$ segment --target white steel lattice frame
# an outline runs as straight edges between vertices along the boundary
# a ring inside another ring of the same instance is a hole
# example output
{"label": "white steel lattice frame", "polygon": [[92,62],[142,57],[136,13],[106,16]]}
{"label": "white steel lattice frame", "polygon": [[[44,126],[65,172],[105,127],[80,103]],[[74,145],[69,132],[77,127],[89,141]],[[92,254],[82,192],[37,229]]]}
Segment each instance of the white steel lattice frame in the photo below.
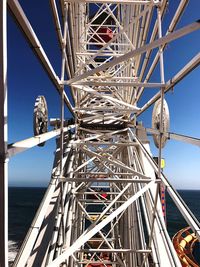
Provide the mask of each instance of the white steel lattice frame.
{"label": "white steel lattice frame", "polygon": [[[0,85],[1,89],[0,100],[1,157],[0,159],[1,185],[0,217],[2,221],[0,225],[1,241],[0,266],[7,266],[7,159],[53,137],[58,136],[56,141],[57,145],[51,179],[45,195],[13,266],[73,266],[90,267],[92,263],[101,266],[153,266],[181,266],[168,234],[163,217],[158,187],[163,184],[186,220],[199,239],[200,237],[199,223],[161,171],[162,150],[161,145],[162,135],[200,146],[200,139],[163,131],[163,103],[165,93],[200,64],[200,54],[198,54],[169,81],[165,83],[163,54],[166,44],[200,28],[200,22],[195,22],[178,30],[175,29],[188,1],[181,0],[167,31],[163,36],[162,29],[162,20],[167,7],[167,0],[125,0],[101,0],[97,1],[91,0],[50,1],[60,48],[62,52],[62,69],[60,77],[56,74],[25,13],[17,0],[3,0],[0,5],[1,9],[0,22],[0,34],[3,41],[0,47],[1,62]],[[45,70],[61,96],[60,128],[44,134],[7,146],[7,124],[4,119],[7,113],[6,84],[7,57],[6,52],[6,3]],[[160,97],[161,103],[160,130],[148,129],[136,124],[136,118]],[[146,132],[160,135],[160,144],[158,164],[152,159]],[[158,88],[159,92],[142,107],[138,107],[138,102],[146,88]],[[75,124],[64,128],[64,107],[65,103],[75,118]],[[150,78],[159,61],[160,67],[160,80],[150,83]],[[75,106],[68,100],[66,85],[69,85]],[[101,29],[109,29],[112,34],[109,40],[105,40],[105,34]],[[148,65],[152,51],[158,49],[148,69]],[[147,43],[151,22],[153,29]],[[64,18],[60,19],[59,7]],[[157,15],[153,21],[155,11]]]}

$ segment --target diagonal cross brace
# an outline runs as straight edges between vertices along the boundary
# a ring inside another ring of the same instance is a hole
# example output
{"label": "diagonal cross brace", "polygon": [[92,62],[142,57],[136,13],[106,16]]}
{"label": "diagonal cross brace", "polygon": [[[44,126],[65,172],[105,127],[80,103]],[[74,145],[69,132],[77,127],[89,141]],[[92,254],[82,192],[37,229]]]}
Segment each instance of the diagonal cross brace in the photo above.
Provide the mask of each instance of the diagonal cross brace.
{"label": "diagonal cross brace", "polygon": [[122,212],[126,209],[141,196],[154,185],[155,185],[155,180],[151,182],[145,186],[134,195],[131,197],[124,203],[118,208],[113,212],[97,225],[94,227],[88,232],[83,233],[74,243],[72,246],[68,248],[68,250],[63,253],[52,262],[46,267],[56,267],[63,262],[64,262],[76,251],[86,242],[91,238],[98,232],[115,218]]}
{"label": "diagonal cross brace", "polygon": [[127,53],[122,56],[119,57],[114,59],[113,60],[94,69],[84,73],[69,80],[67,83],[70,84],[85,78],[101,71],[105,71],[107,68],[112,67],[120,63],[143,53],[151,49],[153,49],[160,46],[170,42],[179,38],[196,30],[200,29],[200,20],[196,22],[192,23],[174,32],[169,34],[141,47]]}
{"label": "diagonal cross brace", "polygon": [[141,174],[143,173],[140,173],[129,167],[124,165],[122,162],[118,161],[119,162],[114,161],[114,159],[109,159],[107,156],[105,160],[103,157],[104,156],[99,155],[99,154],[92,151],[88,149],[86,149],[82,147],[81,149],[87,154],[94,156],[97,156],[95,157],[102,159],[100,160],[106,161],[112,164],[116,165],[116,166],[121,168],[132,173],[133,173],[133,175],[146,179],[150,179],[150,177],[146,177],[148,176]]}

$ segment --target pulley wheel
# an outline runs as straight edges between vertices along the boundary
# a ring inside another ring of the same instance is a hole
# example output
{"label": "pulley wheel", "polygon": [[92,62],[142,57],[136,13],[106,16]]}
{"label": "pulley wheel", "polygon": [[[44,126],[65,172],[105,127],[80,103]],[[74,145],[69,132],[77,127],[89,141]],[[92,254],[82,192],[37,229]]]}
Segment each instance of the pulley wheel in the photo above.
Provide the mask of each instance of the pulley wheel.
{"label": "pulley wheel", "polygon": [[[157,130],[160,131],[160,125],[161,107],[161,99],[157,100],[154,106],[152,116],[152,128]],[[169,110],[167,102],[164,99],[163,106],[163,132],[168,132],[169,130],[170,118],[169,114]],[[156,147],[159,148],[160,136],[159,134],[153,134],[153,136],[154,142]],[[167,137],[163,136],[162,135],[161,143],[161,147],[162,149],[165,145],[167,140]]]}
{"label": "pulley wheel", "polygon": [[[34,108],[33,125],[34,135],[36,136],[47,132],[48,130],[48,110],[46,100],[44,96],[38,96],[36,100]],[[44,146],[45,142],[42,143],[37,146]]]}

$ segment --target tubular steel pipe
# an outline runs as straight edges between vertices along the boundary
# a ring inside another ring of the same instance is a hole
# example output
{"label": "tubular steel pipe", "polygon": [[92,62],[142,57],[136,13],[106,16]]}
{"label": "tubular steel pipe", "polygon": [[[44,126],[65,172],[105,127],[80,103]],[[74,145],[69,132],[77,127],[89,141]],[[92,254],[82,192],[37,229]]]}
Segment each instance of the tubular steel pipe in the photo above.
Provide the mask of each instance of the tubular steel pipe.
{"label": "tubular steel pipe", "polygon": [[[196,218],[193,214],[189,209],[180,196],[172,186],[167,179],[163,173],[162,172],[161,179],[161,180],[166,187],[166,189],[168,192],[170,196],[187,222],[191,227],[198,238],[199,241],[200,239],[200,224]],[[133,139],[137,141],[142,151],[147,158],[153,168],[158,175],[158,168],[156,164],[148,152],[143,145],[138,139],[132,132],[130,129],[130,132],[132,136]]]}
{"label": "tubular steel pipe", "polygon": [[[11,13],[16,20],[21,29],[36,55],[44,69],[47,73],[50,79],[56,88],[59,93],[61,93],[61,88],[60,81],[53,68],[44,50],[35,33],[32,28],[32,27],[25,14],[18,1],[16,0],[8,0],[8,5],[11,12]],[[69,109],[72,114],[74,114],[73,108],[70,102],[66,93],[64,93],[64,96],[65,102]]]}
{"label": "tubular steel pipe", "polygon": [[155,48],[168,43],[192,32],[200,29],[200,21],[196,21],[196,22],[190,24],[163,37],[143,46],[143,47],[138,48],[125,54],[124,55],[114,59],[109,62],[102,65],[92,70],[86,72],[68,81],[68,85],[69,84],[76,82],[89,76],[105,70],[118,64],[129,59],[141,54],[147,51]]}
{"label": "tubular steel pipe", "polygon": [[[200,53],[199,53],[191,59],[176,75],[166,82],[166,87],[165,85],[164,93],[166,93],[178,83],[194,69],[199,66],[200,62]],[[153,104],[161,97],[160,92],[159,92],[155,95],[148,101],[147,102],[136,115],[137,116],[141,115],[141,114]]]}
{"label": "tubular steel pipe", "polygon": [[[179,21],[181,16],[183,13],[188,3],[188,0],[181,0],[181,1],[172,20],[168,29],[166,33],[166,35],[174,31],[175,28]],[[157,52],[146,76],[144,82],[148,82],[148,81],[153,73],[154,70],[159,60],[159,52]],[[141,78],[139,79],[142,80],[144,76],[144,75],[149,59],[150,59],[151,51],[148,51],[147,54],[147,61],[145,65],[144,66]],[[142,87],[138,93],[137,97],[137,101],[139,101],[145,87]],[[166,49],[167,44],[165,44],[164,46],[163,44],[162,50],[164,51],[165,47]],[[155,35],[154,38],[155,40]]]}

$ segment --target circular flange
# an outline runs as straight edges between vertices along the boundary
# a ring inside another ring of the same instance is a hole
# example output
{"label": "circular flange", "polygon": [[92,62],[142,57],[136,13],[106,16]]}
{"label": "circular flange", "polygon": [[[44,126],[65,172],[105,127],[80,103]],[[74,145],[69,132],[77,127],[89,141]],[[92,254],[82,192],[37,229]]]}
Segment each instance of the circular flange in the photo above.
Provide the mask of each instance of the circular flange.
{"label": "circular flange", "polygon": [[[44,96],[38,96],[36,100],[34,108],[33,125],[34,135],[36,136],[44,133],[48,131],[48,110],[46,100]],[[37,146],[44,146],[45,142],[41,143]]]}
{"label": "circular flange", "polygon": [[[154,106],[152,116],[152,128],[157,130],[160,131],[160,124],[161,106],[161,99],[157,100]],[[170,121],[169,110],[167,102],[164,99],[163,106],[163,132],[168,132],[169,128]],[[153,134],[153,136],[154,142],[156,147],[159,148],[160,137],[159,134]],[[162,136],[161,143],[161,148],[163,148],[164,147],[168,137]]]}

